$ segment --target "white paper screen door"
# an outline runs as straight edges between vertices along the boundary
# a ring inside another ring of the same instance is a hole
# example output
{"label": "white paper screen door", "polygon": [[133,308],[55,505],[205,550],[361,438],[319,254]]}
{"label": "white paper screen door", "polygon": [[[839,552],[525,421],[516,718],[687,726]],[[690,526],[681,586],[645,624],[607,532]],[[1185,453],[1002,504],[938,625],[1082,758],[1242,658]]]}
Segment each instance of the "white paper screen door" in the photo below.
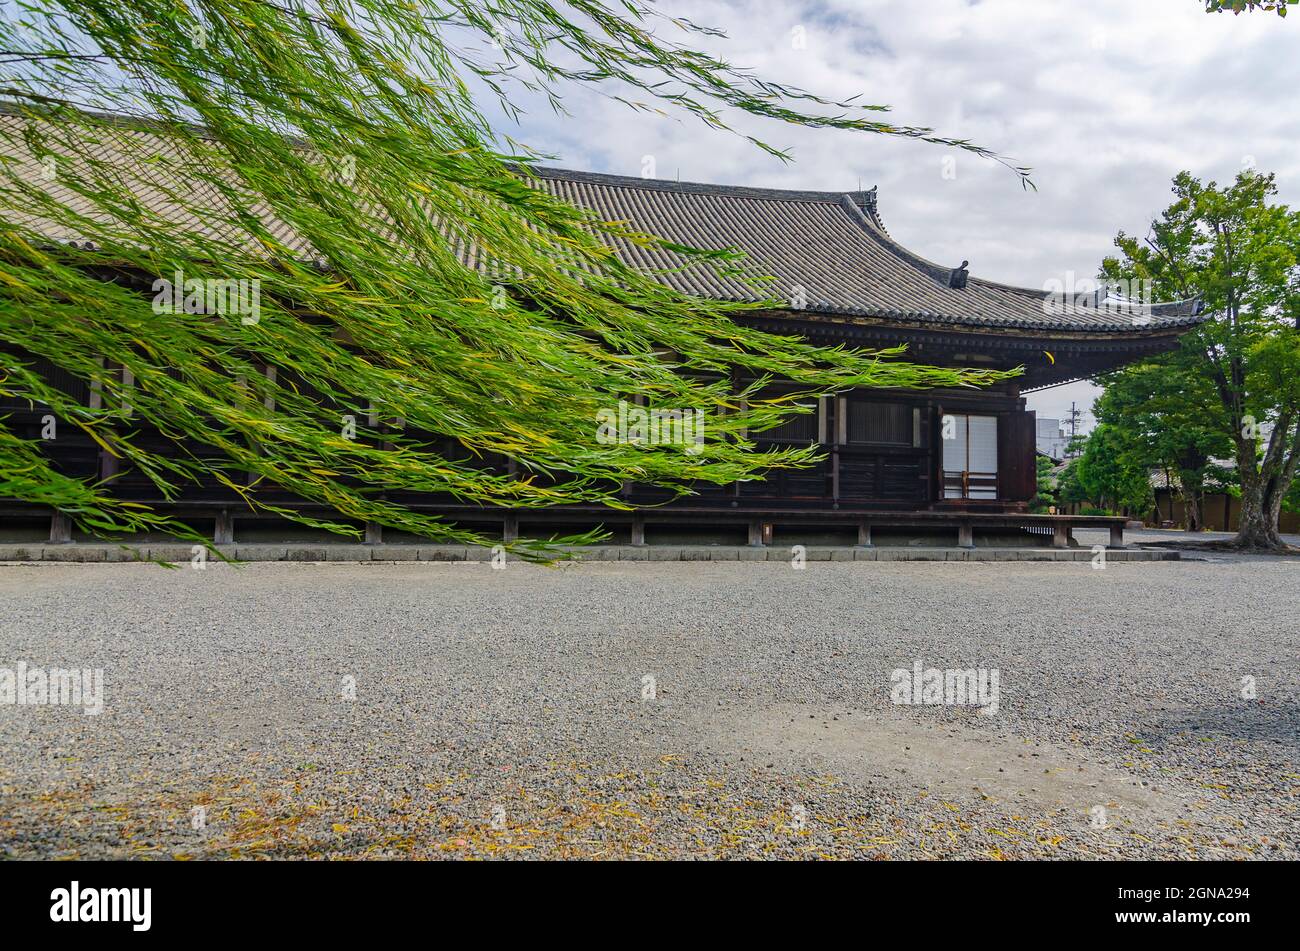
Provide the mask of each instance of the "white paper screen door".
{"label": "white paper screen door", "polygon": [[994,499],[998,497],[997,487],[998,467],[997,417],[960,414],[945,414],[942,443],[944,498]]}

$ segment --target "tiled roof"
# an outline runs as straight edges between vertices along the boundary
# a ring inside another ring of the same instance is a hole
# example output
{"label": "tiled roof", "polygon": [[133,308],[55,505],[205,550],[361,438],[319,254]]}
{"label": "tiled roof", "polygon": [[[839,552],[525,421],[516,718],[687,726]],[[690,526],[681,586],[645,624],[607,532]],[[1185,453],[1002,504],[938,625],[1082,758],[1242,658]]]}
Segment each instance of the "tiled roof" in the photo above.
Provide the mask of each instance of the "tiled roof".
{"label": "tiled roof", "polygon": [[[593,210],[607,220],[626,220],[637,229],[689,246],[712,249],[734,247],[747,253],[754,274],[774,278],[764,289],[718,275],[714,267],[697,263],[661,279],[686,293],[731,300],[796,299],[802,291],[806,311],[940,324],[1048,330],[1135,332],[1194,325],[1203,319],[1198,301],[1158,304],[1142,310],[1118,300],[1081,302],[1029,288],[1021,288],[969,277],[964,288],[949,287],[950,267],[935,264],[906,249],[887,234],[878,214],[876,191],[844,193],[776,190],[652,180],[552,169],[536,169],[540,184],[558,195]],[[684,263],[678,255],[620,243],[618,253],[631,263],[658,268],[677,267]]]}
{"label": "tiled roof", "polygon": [[[951,268],[929,262],[898,244],[886,231],[877,212],[876,192],[810,192],[684,183],[542,168],[532,170],[538,185],[609,220],[627,222],[632,228],[692,247],[711,249],[735,248],[745,252],[750,276],[773,278],[760,287],[699,261],[658,278],[681,292],[723,300],[755,301],[776,298],[799,303],[805,312],[954,326],[1056,331],[1138,333],[1192,326],[1203,319],[1198,302],[1159,304],[1142,311],[1120,301],[1084,302],[970,277],[962,288],[950,286]],[[140,203],[162,217],[215,237],[226,231],[223,199],[214,189],[161,180],[140,157],[177,147],[150,128],[123,119],[98,139],[98,156],[122,165]],[[618,241],[615,249],[627,263],[657,269],[680,268],[687,262],[676,253]],[[286,224],[262,209],[271,230],[291,251],[312,259],[314,251]],[[79,240],[67,227],[37,223],[36,228],[54,242]],[[37,171],[33,157],[6,149],[9,135],[0,139],[0,151]],[[77,196],[54,180],[49,187],[63,201],[77,202]],[[211,212],[198,219],[186,210],[191,201]],[[28,121],[0,110],[0,123]]]}

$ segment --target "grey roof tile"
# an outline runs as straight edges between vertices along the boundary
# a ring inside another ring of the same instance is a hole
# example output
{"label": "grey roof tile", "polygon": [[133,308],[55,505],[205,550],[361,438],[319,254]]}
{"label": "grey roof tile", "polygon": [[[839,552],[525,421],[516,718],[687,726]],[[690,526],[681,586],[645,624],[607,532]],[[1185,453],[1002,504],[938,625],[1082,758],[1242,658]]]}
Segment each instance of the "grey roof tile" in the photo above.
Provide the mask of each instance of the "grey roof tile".
{"label": "grey roof tile", "polygon": [[[626,220],[635,228],[681,244],[708,249],[735,248],[747,254],[749,272],[774,278],[764,289],[719,274],[711,264],[693,264],[665,280],[682,291],[732,300],[787,299],[795,285],[804,287],[809,310],[834,314],[916,320],[947,324],[1062,331],[1137,332],[1194,325],[1203,319],[1198,301],[1154,305],[1145,310],[1114,298],[1094,307],[1080,301],[1049,297],[1048,292],[969,277],[965,289],[947,286],[950,268],[928,261],[894,241],[881,223],[874,190],[854,193],[790,191],[641,179],[549,168],[533,169],[538,185],[610,220]],[[615,249],[631,263],[652,268],[679,267],[685,262],[680,255],[664,250],[629,248],[615,241]]]}

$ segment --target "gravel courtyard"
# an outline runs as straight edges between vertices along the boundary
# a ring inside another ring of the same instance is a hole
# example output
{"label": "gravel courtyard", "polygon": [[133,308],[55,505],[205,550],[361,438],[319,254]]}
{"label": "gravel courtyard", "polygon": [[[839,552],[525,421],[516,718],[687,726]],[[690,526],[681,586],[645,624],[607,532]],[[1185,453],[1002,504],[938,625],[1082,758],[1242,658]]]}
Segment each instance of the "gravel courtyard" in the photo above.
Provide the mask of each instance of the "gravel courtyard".
{"label": "gravel courtyard", "polygon": [[[1300,858],[1300,558],[1089,565],[1085,563],[809,562],[803,571],[778,563],[583,563],[556,568],[478,563],[208,565],[204,571],[132,564],[0,565],[0,668],[103,668],[104,712],[93,716],[74,706],[0,704],[0,856],[185,858],[420,857]],[[924,667],[997,671],[998,709],[891,703],[892,671]]]}

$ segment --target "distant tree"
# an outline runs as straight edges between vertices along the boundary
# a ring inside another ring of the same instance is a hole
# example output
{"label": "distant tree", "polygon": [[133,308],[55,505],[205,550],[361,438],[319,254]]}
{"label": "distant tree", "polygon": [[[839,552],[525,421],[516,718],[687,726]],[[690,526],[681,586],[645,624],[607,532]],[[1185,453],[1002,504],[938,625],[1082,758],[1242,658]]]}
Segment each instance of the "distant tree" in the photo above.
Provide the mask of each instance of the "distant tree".
{"label": "distant tree", "polygon": [[1147,471],[1158,470],[1175,473],[1184,505],[1184,529],[1198,532],[1204,528],[1203,506],[1206,482],[1213,467],[1212,458],[1228,458],[1233,452],[1232,440],[1227,436],[1224,410],[1213,385],[1203,370],[1203,357],[1191,346],[1122,369],[1099,379],[1105,390],[1092,409],[1096,418],[1115,432],[1127,466]]}
{"label": "distant tree", "polygon": [[1076,458],[1068,463],[1057,478],[1056,495],[1059,504],[1068,504],[1072,503],[1081,504],[1089,501],[1085,491],[1078,478],[1078,459]]}
{"label": "distant tree", "polygon": [[[1184,337],[1184,346],[1197,358],[1185,364],[1177,357],[1172,365],[1193,372],[1180,382],[1159,383],[1158,372],[1148,382],[1172,419],[1193,420],[1199,412],[1231,442],[1241,489],[1241,513],[1235,545],[1247,549],[1275,550],[1285,548],[1277,530],[1280,510],[1300,463],[1300,213],[1269,201],[1276,192],[1274,177],[1244,170],[1230,186],[1207,185],[1183,171],[1174,180],[1175,201],[1153,223],[1145,241],[1120,232],[1115,242],[1122,255],[1102,263],[1105,276],[1150,281],[1156,300],[1200,296],[1214,316]],[[1218,408],[1212,412],[1203,392],[1206,382],[1218,399]]]}
{"label": "distant tree", "polygon": [[1141,512],[1148,511],[1152,500],[1149,470],[1137,462],[1125,433],[1116,427],[1102,423],[1087,437],[1083,453],[1066,471],[1072,473],[1070,493],[1083,498],[1074,498],[1069,501],[1095,501],[1100,508],[1117,511],[1125,507]]}
{"label": "distant tree", "polygon": [[1058,504],[1056,494],[1057,480],[1051,471],[1054,467],[1051,459],[1040,455],[1036,459],[1037,488],[1035,496],[1030,502],[1030,511],[1036,513],[1045,513],[1053,506]]}

